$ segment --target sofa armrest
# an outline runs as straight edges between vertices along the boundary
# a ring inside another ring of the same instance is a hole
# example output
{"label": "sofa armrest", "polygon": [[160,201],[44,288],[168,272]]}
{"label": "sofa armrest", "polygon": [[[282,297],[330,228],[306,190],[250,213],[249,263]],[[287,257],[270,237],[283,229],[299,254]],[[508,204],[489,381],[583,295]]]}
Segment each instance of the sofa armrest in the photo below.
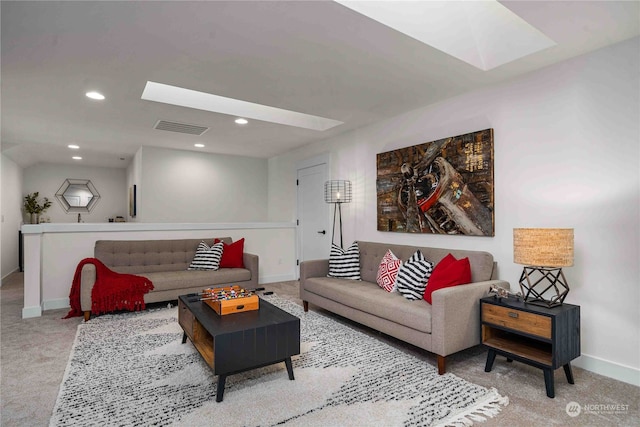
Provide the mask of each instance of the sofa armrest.
{"label": "sofa armrest", "polygon": [[326,277],[329,271],[329,259],[320,259],[318,260],[313,260],[303,261],[300,265],[300,281],[302,287],[304,282],[307,278],[314,277]]}
{"label": "sofa armrest", "polygon": [[432,351],[438,355],[445,356],[476,345],[480,343],[480,307],[479,300],[487,295],[491,286],[496,285],[506,289],[510,289],[509,283],[502,280],[491,280],[446,288],[435,291],[432,295]]}
{"label": "sofa armrest", "polygon": [[91,298],[92,290],[96,280],[96,269],[95,265],[91,264],[86,264],[82,267],[81,274],[81,282],[80,303],[82,311],[91,311],[92,302]]}
{"label": "sofa armrest", "polygon": [[251,272],[251,279],[249,284],[245,284],[243,285],[246,289],[250,289],[258,287],[259,281],[259,256],[254,254],[247,253],[243,253],[243,263],[245,268]]}
{"label": "sofa armrest", "polygon": [[300,265],[299,294],[300,298],[306,303],[307,293],[305,286],[306,279],[313,277],[326,277],[329,271],[329,259],[320,259],[318,260],[313,260],[303,261]]}

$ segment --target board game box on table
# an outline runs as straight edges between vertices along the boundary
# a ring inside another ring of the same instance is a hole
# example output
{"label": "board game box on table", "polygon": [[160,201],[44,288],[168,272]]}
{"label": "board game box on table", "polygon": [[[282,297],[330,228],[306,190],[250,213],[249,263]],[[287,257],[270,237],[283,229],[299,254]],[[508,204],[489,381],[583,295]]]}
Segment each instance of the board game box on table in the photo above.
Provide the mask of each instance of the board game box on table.
{"label": "board game box on table", "polygon": [[202,301],[212,308],[218,315],[224,315],[255,310],[259,310],[259,297],[252,292],[244,289],[237,285],[225,287],[204,289],[202,293]]}

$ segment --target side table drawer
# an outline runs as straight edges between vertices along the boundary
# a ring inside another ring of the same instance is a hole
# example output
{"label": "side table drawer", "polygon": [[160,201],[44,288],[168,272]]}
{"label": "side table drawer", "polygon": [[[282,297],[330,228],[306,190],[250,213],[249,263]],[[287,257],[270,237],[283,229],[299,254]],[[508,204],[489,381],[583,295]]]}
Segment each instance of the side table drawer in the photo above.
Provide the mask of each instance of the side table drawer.
{"label": "side table drawer", "polygon": [[496,325],[501,326],[544,338],[551,339],[552,335],[551,319],[550,317],[494,305],[482,303],[482,321]]}

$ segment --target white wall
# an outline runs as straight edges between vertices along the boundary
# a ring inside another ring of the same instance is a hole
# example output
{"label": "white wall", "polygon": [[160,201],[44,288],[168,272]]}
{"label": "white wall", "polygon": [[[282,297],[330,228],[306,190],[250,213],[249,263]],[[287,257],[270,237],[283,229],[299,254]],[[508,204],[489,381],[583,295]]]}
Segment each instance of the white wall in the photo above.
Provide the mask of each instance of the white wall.
{"label": "white wall", "polygon": [[1,230],[0,234],[1,246],[1,268],[0,277],[4,278],[14,271],[18,270],[19,264],[19,252],[18,234],[22,221],[22,201],[23,195],[21,194],[22,182],[22,169],[14,162],[5,156],[1,154],[1,206]]}
{"label": "white wall", "polygon": [[[522,266],[513,263],[512,231],[513,227],[571,227],[575,229],[575,265],[564,269],[571,290],[565,302],[581,305],[582,356],[575,364],[606,375],[640,385],[640,272],[639,268],[640,214],[640,129],[639,68],[640,37],[540,70],[506,84],[462,96],[428,107],[270,159],[269,219],[273,221],[292,221],[295,217],[294,199],[285,196],[294,193],[295,163],[329,149],[331,154],[331,179],[350,179],[354,184],[354,202],[343,206],[345,241],[361,240],[490,251],[498,262],[501,278],[517,287]],[[493,127],[495,135],[495,238],[378,232],[376,228],[376,153]]]}
{"label": "white wall", "polygon": [[135,178],[137,172],[131,174],[133,179],[140,179],[138,191],[138,222],[196,222],[246,222],[265,221],[267,217],[267,160],[263,159],[148,147],[142,147],[139,178]]}
{"label": "white wall", "polygon": [[[51,164],[37,164],[24,170],[24,186],[21,197],[38,190],[40,197],[48,197],[52,202],[52,206],[44,215],[49,217],[52,222],[77,222],[77,214],[66,214],[54,196],[66,178],[90,179],[102,197],[91,213],[82,215],[84,222],[106,222],[107,218],[119,215],[136,222],[246,222],[265,221],[267,216],[267,160],[263,159],[148,147],[140,147],[127,169],[97,168]],[[134,183],[137,187],[137,217],[129,217],[129,190]],[[25,216],[24,220],[28,223],[29,219]]]}
{"label": "white wall", "polygon": [[[58,223],[77,222],[77,213],[66,213],[62,206],[56,198],[55,194],[67,178],[76,179],[90,179],[100,195],[100,199],[90,213],[82,213],[82,221],[87,222],[107,222],[108,218],[119,216],[126,217],[127,209],[127,200],[126,173],[125,169],[117,168],[103,168],[78,165],[71,165],[40,163],[24,169],[23,173],[24,179],[23,196],[38,191],[40,197],[48,197],[53,205],[43,214],[50,218],[50,222]],[[29,219],[25,217],[25,222],[29,223]]]}

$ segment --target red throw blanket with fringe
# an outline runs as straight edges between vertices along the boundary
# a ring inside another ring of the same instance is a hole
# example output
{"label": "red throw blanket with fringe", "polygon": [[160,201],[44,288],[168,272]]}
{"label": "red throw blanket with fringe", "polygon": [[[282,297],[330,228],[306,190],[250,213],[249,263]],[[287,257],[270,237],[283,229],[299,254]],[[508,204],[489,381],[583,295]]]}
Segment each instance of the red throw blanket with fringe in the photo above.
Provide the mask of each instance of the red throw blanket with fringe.
{"label": "red throw blanket with fringe", "polygon": [[131,274],[118,273],[111,270],[99,260],[95,258],[84,258],[78,265],[75,272],[69,297],[71,309],[64,318],[82,316],[80,296],[81,292],[81,275],[82,267],[86,264],[93,264],[96,268],[96,281],[93,287],[91,296],[92,302],[90,311],[94,314],[98,314],[121,310],[137,311],[145,309],[144,294],[155,288],[148,278]]}

